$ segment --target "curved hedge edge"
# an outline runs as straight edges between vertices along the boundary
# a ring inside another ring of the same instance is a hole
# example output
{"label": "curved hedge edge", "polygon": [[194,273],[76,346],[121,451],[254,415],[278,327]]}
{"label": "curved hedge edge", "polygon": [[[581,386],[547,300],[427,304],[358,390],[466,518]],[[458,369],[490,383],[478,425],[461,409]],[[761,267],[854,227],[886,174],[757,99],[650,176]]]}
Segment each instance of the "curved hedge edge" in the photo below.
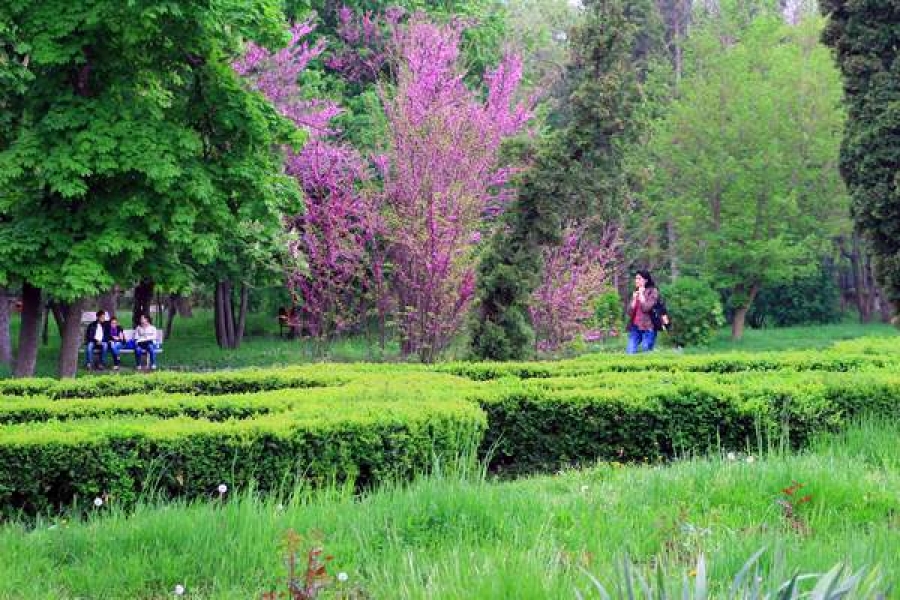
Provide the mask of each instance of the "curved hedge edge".
{"label": "curved hedge edge", "polygon": [[86,506],[96,497],[129,506],[143,495],[158,494],[167,497],[200,497],[213,494],[217,485],[224,482],[232,489],[252,484],[262,491],[276,490],[303,481],[316,485],[337,481],[352,481],[363,487],[394,479],[408,479],[431,468],[435,456],[455,457],[465,453],[482,438],[486,425],[485,413],[473,404],[461,401],[430,403],[375,403],[347,405],[344,411],[329,410],[303,415],[284,413],[245,420],[216,423],[183,418],[167,420],[148,418],[103,420],[6,427],[0,439],[0,511],[7,516],[60,511],[74,504]]}

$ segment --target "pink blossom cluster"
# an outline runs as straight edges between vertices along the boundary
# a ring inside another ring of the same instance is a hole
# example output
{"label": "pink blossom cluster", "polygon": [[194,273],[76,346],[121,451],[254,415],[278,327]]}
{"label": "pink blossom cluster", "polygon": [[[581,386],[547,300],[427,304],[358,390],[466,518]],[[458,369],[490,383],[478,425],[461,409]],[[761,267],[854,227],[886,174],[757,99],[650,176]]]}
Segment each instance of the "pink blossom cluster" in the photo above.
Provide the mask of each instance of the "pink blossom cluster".
{"label": "pink blossom cluster", "polygon": [[514,55],[505,56],[498,67],[485,75],[487,93],[484,101],[465,85],[460,56],[461,37],[466,25],[459,20],[446,24],[431,23],[420,14],[413,15],[406,27],[395,28],[394,43],[398,65],[396,89],[382,89],[390,136],[386,159],[383,164],[384,198],[393,226],[389,234],[391,260],[395,267],[395,284],[401,309],[400,322],[405,353],[416,353],[424,360],[431,361],[459,329],[475,291],[475,245],[486,213],[496,209],[497,195],[492,191],[503,186],[510,171],[499,168],[499,153],[502,140],[521,131],[531,116],[531,106],[513,101],[522,75],[522,62]]}
{"label": "pink blossom cluster", "polygon": [[406,12],[400,7],[389,7],[380,18],[369,11],[357,16],[349,7],[343,6],[338,13],[339,24],[336,32],[343,46],[324,61],[327,67],[337,72],[348,81],[355,83],[374,83],[389,63],[390,36]]}
{"label": "pink blossom cluster", "polygon": [[323,40],[311,45],[305,38],[315,29],[309,21],[291,27],[291,38],[288,46],[274,53],[251,42],[243,57],[234,63],[234,68],[271,101],[280,113],[310,133],[310,140],[298,154],[286,148],[286,172],[297,179],[305,195],[306,211],[287,219],[288,228],[298,234],[290,249],[291,255],[304,257],[308,267],[287,273],[288,285],[299,294],[302,301],[300,312],[306,330],[316,337],[326,338],[357,323],[364,311],[361,305],[364,293],[368,288],[380,289],[381,266],[376,258],[382,255],[369,253],[382,226],[374,196],[359,192],[359,185],[370,178],[365,162],[353,148],[328,139],[335,132],[329,123],[341,110],[332,102],[304,100],[299,80],[300,74],[325,49]]}
{"label": "pink blossom cluster", "polygon": [[589,321],[593,314],[593,299],[609,289],[609,280],[619,243],[618,232],[613,229],[607,230],[598,240],[588,237],[586,227],[571,225],[565,229],[562,245],[544,249],[544,270],[542,282],[533,293],[530,311],[536,334],[537,349],[541,351],[557,350],[580,335],[584,335],[586,341],[597,338],[597,333],[589,329]]}

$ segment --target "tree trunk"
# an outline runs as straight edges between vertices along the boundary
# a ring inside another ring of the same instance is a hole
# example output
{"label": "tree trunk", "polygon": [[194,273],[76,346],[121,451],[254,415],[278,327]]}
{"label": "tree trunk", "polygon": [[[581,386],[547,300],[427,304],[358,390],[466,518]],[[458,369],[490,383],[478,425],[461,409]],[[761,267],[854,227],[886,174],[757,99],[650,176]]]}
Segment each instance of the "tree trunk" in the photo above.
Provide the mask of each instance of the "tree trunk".
{"label": "tree trunk", "polygon": [[[732,323],[732,341],[740,341],[744,333],[746,316],[759,290],[759,284],[753,284],[749,290],[746,302],[735,310],[735,312]],[[740,293],[742,290],[738,288],[736,293]]]}
{"label": "tree trunk", "polygon": [[217,283],[216,287],[215,302],[215,316],[216,336],[218,345],[222,348],[235,348],[235,325],[232,300],[231,295],[231,283],[228,281],[222,281]]}
{"label": "tree trunk", "polygon": [[62,335],[65,318],[63,308],[60,303],[52,299],[48,304],[59,334]]}
{"label": "tree trunk", "polygon": [[45,304],[42,311],[42,332],[41,336],[43,345],[46,346],[49,344],[49,322],[51,310],[49,304]]}
{"label": "tree trunk", "polygon": [[[115,286],[107,292],[100,295],[97,302],[99,310],[105,311],[110,318],[117,316],[119,292],[118,286]],[[82,307],[86,306],[83,302]],[[80,321],[80,314],[79,316],[79,323]]]}
{"label": "tree trunk", "polygon": [[42,297],[41,290],[32,286],[27,282],[23,284],[22,301],[21,325],[19,335],[18,349],[14,371],[15,377],[29,377],[34,375],[38,351],[42,306]]}
{"label": "tree trunk", "polygon": [[0,364],[10,365],[12,361],[12,349],[10,333],[10,302],[12,298],[5,287],[0,287]]}
{"label": "tree trunk", "polygon": [[217,343],[220,348],[224,346],[224,332],[225,328],[224,323],[224,310],[223,305],[221,285],[217,282],[215,287],[214,302],[214,325]]}
{"label": "tree trunk", "polygon": [[87,299],[77,299],[64,307],[64,324],[62,330],[62,338],[58,363],[58,376],[64,379],[76,376],[78,365],[78,351],[81,344],[82,333],[80,316],[87,304]]}
{"label": "tree trunk", "polygon": [[174,319],[178,312],[178,294],[170,294],[167,303],[167,316],[165,328],[165,339],[167,340],[171,338]]}
{"label": "tree trunk", "polygon": [[235,348],[239,347],[242,341],[244,335],[249,296],[249,288],[246,284],[242,284],[241,287],[238,319],[236,331],[234,336]]}
{"label": "tree trunk", "polygon": [[132,318],[132,324],[134,328],[139,324],[141,315],[145,315],[150,317],[150,306],[152,302],[154,290],[154,282],[150,280],[142,280],[134,289],[134,304]]}

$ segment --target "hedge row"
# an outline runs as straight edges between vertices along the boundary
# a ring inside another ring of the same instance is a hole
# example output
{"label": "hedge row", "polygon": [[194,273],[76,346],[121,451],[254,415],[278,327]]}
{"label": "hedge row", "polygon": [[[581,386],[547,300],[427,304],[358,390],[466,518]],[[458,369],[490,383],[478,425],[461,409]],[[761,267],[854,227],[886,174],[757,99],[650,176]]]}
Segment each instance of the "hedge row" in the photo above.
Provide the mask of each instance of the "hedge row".
{"label": "hedge row", "polygon": [[40,396],[54,399],[77,398],[94,398],[129,395],[155,392],[206,395],[245,393],[288,388],[306,388],[342,385],[352,380],[357,374],[350,369],[319,369],[307,367],[300,368],[233,371],[210,373],[191,373],[163,372],[147,376],[128,376],[112,375],[61,380],[46,378],[0,380],[0,396]]}
{"label": "hedge row", "polygon": [[202,395],[152,393],[98,398],[54,399],[46,396],[12,397],[0,397],[0,440],[3,435],[3,425],[33,422],[144,416],[163,418],[187,417],[217,421],[251,418],[258,415],[292,411],[304,407],[320,406],[327,410],[329,406],[341,404],[405,401],[410,402],[421,401],[436,402],[457,399],[463,396],[463,389],[473,387],[471,382],[448,375],[429,373],[412,373],[403,378],[380,375],[364,375],[344,386],[292,388],[244,394]]}
{"label": "hedge row", "polygon": [[[0,401],[0,513],[52,511],[105,493],[126,504],[152,489],[166,496],[203,496],[221,482],[239,486],[252,482],[267,491],[302,477],[316,483],[333,477],[366,485],[428,469],[434,453],[453,455],[466,450],[465,442],[477,443],[496,472],[525,473],[598,460],[657,460],[696,450],[756,448],[758,443],[804,444],[814,433],[837,428],[861,413],[900,417],[900,375],[891,367],[894,354],[882,351],[845,357],[794,352],[773,363],[771,357],[736,355],[705,357],[636,357],[634,364],[656,365],[655,370],[621,370],[622,357],[603,357],[552,364],[532,363],[525,372],[515,365],[470,365],[484,370],[463,373],[456,364],[436,370],[404,366],[333,367],[324,375],[311,368],[234,372],[203,375],[161,374],[157,377],[98,377],[62,383],[49,380],[3,383]],[[117,393],[90,399],[107,388]],[[118,394],[124,389],[140,391],[127,396]],[[469,375],[475,381],[439,371]]]}
{"label": "hedge row", "polygon": [[766,354],[730,353],[726,354],[686,356],[660,353],[627,357],[620,355],[591,355],[585,358],[552,362],[511,362],[507,363],[471,362],[450,363],[439,366],[435,370],[468,378],[477,381],[484,381],[509,377],[524,379],[566,376],[581,376],[600,373],[677,372],[722,373],[785,371],[806,371],[847,372],[894,367],[900,367],[900,354],[860,354],[850,355],[833,352],[804,351]]}
{"label": "hedge row", "polygon": [[785,442],[800,447],[818,432],[837,429],[861,413],[900,418],[900,376],[883,373],[855,373],[851,374],[820,374],[820,378],[783,375],[729,383],[699,377],[621,388],[548,389],[527,381],[504,380],[503,385],[486,387],[469,395],[488,413],[488,429],[482,444],[482,453],[489,456],[493,469],[515,473],[554,470],[563,466],[597,460],[651,461],[693,451],[716,449],[738,450]]}
{"label": "hedge row", "polygon": [[1,514],[53,512],[75,504],[87,505],[97,496],[128,505],[144,494],[193,497],[214,495],[217,485],[243,486],[252,481],[260,490],[275,490],[300,478],[314,483],[351,480],[364,487],[394,478],[407,478],[430,467],[436,455],[457,456],[482,438],[486,425],[484,413],[474,404],[460,401],[410,402],[359,401],[324,405],[316,403],[300,405],[287,412],[221,422],[179,417],[168,420],[146,417],[31,423],[4,426],[0,435],[0,510]]}

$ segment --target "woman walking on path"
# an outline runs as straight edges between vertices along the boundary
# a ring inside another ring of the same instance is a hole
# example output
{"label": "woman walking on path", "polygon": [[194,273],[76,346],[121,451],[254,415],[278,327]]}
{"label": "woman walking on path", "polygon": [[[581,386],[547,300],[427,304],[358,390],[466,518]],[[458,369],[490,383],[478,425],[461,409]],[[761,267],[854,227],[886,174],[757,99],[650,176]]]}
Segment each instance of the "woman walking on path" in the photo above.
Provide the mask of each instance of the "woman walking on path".
{"label": "woman walking on path", "polygon": [[652,351],[656,340],[656,333],[651,316],[651,310],[659,298],[659,294],[649,271],[641,270],[635,274],[635,287],[629,307],[628,319],[628,342],[626,352],[630,354],[637,353],[639,348],[645,351]]}

